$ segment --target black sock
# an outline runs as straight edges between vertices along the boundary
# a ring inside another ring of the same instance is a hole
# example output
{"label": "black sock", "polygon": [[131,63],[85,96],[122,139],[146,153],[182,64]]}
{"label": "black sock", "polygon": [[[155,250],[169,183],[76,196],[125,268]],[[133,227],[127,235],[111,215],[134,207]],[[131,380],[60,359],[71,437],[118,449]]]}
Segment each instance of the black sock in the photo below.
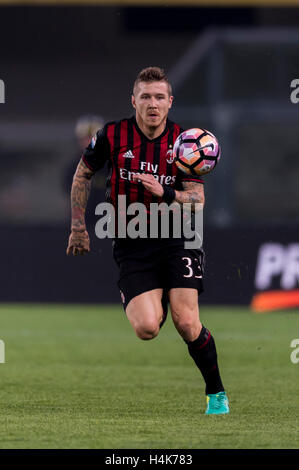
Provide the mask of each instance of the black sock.
{"label": "black sock", "polygon": [[201,372],[206,384],[206,394],[214,394],[224,390],[218,367],[217,358],[217,354],[214,340],[210,332],[203,326],[198,338],[191,342],[187,342],[189,353],[192,358]]}

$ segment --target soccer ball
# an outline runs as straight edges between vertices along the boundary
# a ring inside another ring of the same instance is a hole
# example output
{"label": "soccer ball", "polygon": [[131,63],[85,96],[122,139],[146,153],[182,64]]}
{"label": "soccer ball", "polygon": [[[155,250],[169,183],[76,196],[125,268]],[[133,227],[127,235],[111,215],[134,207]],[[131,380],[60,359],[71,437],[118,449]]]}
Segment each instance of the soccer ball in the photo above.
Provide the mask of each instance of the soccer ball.
{"label": "soccer ball", "polygon": [[180,170],[189,175],[203,175],[213,170],[220,158],[221,153],[219,144],[215,136],[210,132],[206,130],[197,128],[192,128],[181,133],[177,138],[174,145],[173,150],[174,161]]}

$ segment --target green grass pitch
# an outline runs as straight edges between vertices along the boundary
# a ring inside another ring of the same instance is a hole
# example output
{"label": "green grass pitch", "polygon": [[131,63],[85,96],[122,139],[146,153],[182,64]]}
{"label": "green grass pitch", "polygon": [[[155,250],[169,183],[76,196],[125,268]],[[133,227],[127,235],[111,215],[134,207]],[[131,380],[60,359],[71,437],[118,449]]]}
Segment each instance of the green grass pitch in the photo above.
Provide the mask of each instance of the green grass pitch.
{"label": "green grass pitch", "polygon": [[170,449],[263,448],[298,448],[299,438],[298,420],[299,400],[299,364],[293,364],[290,359],[292,339],[299,338],[299,311],[294,311],[255,315],[245,308],[227,307],[201,307],[201,320],[212,332],[215,338],[222,377],[230,400],[231,414],[224,416],[205,416],[204,382],[188,354],[184,343],[175,330],[170,316],[156,339],[145,342],[136,337],[124,314],[121,306],[53,305],[0,305],[0,337],[5,343],[6,362],[0,365],[0,448],[27,448]]}

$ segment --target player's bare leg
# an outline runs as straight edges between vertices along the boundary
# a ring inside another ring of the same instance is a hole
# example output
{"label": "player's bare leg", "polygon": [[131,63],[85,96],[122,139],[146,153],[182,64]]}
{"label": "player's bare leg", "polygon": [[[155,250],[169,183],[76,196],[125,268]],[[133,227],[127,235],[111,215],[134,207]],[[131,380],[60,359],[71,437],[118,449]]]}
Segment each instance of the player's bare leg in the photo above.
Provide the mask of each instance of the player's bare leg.
{"label": "player's bare leg", "polygon": [[206,414],[225,414],[229,412],[228,401],[224,390],[219,371],[217,359],[217,355],[214,338],[209,331],[201,323],[199,317],[198,294],[196,289],[186,288],[174,288],[169,291],[169,296],[171,312],[174,323],[178,331],[187,344],[189,353],[202,374],[206,384],[206,391],[208,403]]}
{"label": "player's bare leg", "polygon": [[163,310],[161,301],[163,293],[163,289],[153,289],[153,290],[145,292],[131,299],[126,309],[127,316],[136,334],[140,339],[147,340],[152,339],[158,335],[160,329],[160,325],[163,317]]}
{"label": "player's bare leg", "polygon": [[169,297],[171,312],[174,324],[176,328],[184,340],[189,342],[195,340],[200,334],[202,327],[199,317],[198,294],[197,290],[192,288],[174,288],[169,291]]}

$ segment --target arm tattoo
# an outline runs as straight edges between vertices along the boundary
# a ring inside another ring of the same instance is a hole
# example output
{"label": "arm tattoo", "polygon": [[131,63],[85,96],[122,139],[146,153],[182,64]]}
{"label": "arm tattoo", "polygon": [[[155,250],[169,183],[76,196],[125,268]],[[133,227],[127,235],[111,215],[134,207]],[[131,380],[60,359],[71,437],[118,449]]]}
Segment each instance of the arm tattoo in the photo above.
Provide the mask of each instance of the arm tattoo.
{"label": "arm tattoo", "polygon": [[204,193],[204,188],[203,184],[195,182],[183,182],[183,191],[176,191],[176,196],[175,200],[181,204],[187,203],[191,203],[192,211],[196,210],[195,204],[199,202],[201,210],[203,208],[205,200]]}
{"label": "arm tattoo", "polygon": [[85,212],[88,199],[90,193],[91,183],[91,179],[94,173],[86,166],[81,159],[76,170],[73,180],[71,192],[71,204],[72,218],[71,229],[77,231],[83,231],[86,229],[85,218]]}

